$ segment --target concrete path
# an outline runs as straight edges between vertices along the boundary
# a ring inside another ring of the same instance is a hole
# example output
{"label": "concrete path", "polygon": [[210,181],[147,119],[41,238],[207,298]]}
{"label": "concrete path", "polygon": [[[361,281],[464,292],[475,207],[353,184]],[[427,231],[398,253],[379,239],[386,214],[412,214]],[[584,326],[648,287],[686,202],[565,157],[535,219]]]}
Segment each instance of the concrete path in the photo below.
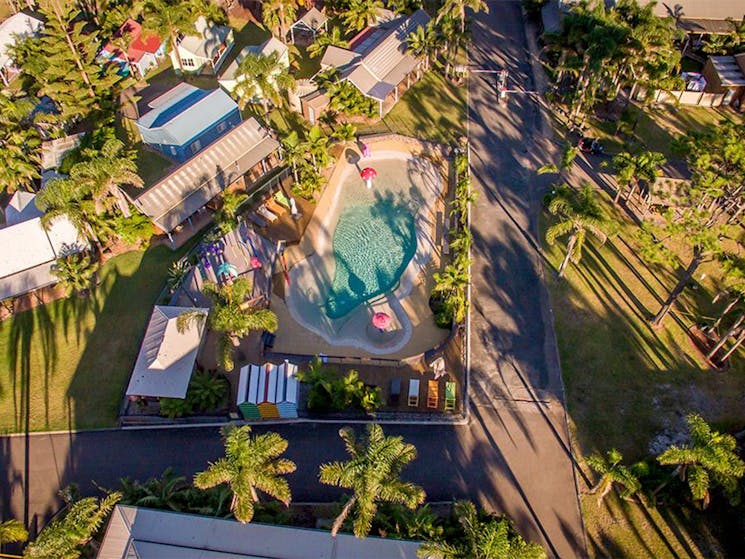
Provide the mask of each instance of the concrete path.
{"label": "concrete path", "polygon": [[[430,500],[474,499],[491,509],[510,515],[526,538],[543,543],[551,556],[573,558],[587,555],[569,446],[561,378],[536,241],[539,190],[533,170],[548,159],[537,136],[533,137],[539,123],[535,104],[526,96],[514,95],[507,104],[497,105],[493,75],[484,74],[471,79],[470,133],[475,187],[480,195],[474,209],[473,319],[471,423],[466,426],[386,426],[386,433],[402,435],[419,449],[419,459],[405,471],[405,476],[424,487]],[[189,477],[222,454],[219,433],[215,428],[191,428],[187,429],[110,431],[0,438],[0,518],[16,517],[25,521],[33,531],[58,509],[57,489],[75,481],[84,493],[95,493],[94,483],[111,489],[123,475],[143,480],[173,466],[178,473]],[[519,2],[490,2],[490,15],[480,15],[474,25],[473,63],[493,70],[505,65],[511,70],[510,86],[532,89],[526,39]],[[336,425],[301,424],[271,428],[290,440],[288,456],[299,464],[299,471],[289,476],[295,501],[323,501],[339,498],[340,492],[317,483],[318,464],[345,457]]]}

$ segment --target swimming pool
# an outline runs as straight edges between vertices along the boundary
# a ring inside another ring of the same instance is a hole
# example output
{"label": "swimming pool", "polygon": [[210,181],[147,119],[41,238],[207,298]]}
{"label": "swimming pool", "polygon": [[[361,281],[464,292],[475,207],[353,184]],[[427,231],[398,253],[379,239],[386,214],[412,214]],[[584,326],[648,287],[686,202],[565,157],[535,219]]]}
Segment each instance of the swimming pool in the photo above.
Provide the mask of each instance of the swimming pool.
{"label": "swimming pool", "polygon": [[333,237],[333,253],[335,261],[335,274],[324,304],[325,314],[332,319],[341,318],[369,299],[395,288],[401,275],[416,252],[417,243],[414,217],[406,206],[396,204],[390,200],[382,200],[371,204],[355,205],[346,209],[340,216]]}
{"label": "swimming pool", "polygon": [[[400,152],[375,152],[372,157],[358,162],[342,163],[337,177],[333,177],[317,206],[314,216],[305,233],[304,257],[290,267],[285,299],[286,306],[295,321],[333,345],[358,347],[369,353],[382,354],[398,351],[411,338],[412,322],[403,302],[423,275],[431,273],[427,267],[434,250],[433,232],[436,217],[432,209],[442,192],[443,184],[439,171],[428,161]],[[384,312],[392,318],[391,327],[382,332],[370,326],[374,312]],[[360,178],[360,168],[374,167],[378,174],[370,190]]]}

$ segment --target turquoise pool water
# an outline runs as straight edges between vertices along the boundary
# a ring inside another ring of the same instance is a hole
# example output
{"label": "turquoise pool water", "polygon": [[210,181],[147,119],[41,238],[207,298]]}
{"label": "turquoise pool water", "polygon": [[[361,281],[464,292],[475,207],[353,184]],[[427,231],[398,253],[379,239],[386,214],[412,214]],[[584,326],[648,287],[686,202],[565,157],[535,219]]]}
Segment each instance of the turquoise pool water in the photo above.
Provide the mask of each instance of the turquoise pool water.
{"label": "turquoise pool water", "polygon": [[349,206],[341,213],[333,235],[333,253],[335,261],[335,273],[325,301],[324,312],[331,319],[341,318],[369,299],[393,289],[416,252],[417,244],[415,218],[406,207],[389,200],[379,200],[372,203]]}

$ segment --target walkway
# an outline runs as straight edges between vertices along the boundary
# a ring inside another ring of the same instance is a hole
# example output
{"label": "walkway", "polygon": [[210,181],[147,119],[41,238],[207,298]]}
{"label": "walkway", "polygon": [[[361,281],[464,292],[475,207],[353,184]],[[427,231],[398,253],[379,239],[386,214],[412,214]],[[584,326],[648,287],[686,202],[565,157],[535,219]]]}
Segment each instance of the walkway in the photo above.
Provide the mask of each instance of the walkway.
{"label": "walkway", "polygon": [[[472,163],[479,199],[474,209],[474,258],[472,372],[472,420],[468,426],[386,426],[386,433],[401,435],[418,448],[419,457],[404,475],[424,487],[431,501],[468,497],[512,517],[524,535],[545,545],[550,555],[571,558],[586,556],[582,525],[571,460],[561,380],[539,258],[535,240],[538,193],[533,170],[547,159],[530,135],[535,129],[536,109],[525,95],[498,106],[495,101],[493,75],[483,74],[471,80],[471,115]],[[0,486],[0,516],[24,518],[33,529],[58,509],[57,489],[73,481],[86,493],[95,492],[92,482],[114,488],[120,476],[145,479],[173,466],[178,473],[191,476],[221,454],[221,442],[215,428],[182,429],[90,432],[77,434],[0,438],[0,463],[4,465]],[[504,64],[511,70],[511,84],[530,89],[531,81],[519,2],[490,2],[491,14],[479,16],[473,30],[473,63],[494,69]],[[337,425],[300,424],[273,428],[289,440],[288,456],[299,464],[299,470],[289,477],[295,501],[322,501],[339,498],[340,492],[317,483],[318,464],[345,456]]]}

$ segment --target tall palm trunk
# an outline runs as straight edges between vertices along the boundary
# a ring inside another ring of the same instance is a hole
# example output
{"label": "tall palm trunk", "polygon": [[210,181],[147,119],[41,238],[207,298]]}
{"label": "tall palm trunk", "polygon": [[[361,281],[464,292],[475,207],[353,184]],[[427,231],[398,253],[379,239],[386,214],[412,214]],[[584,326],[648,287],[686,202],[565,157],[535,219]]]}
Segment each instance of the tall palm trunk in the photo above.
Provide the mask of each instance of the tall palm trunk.
{"label": "tall palm trunk", "polygon": [[567,251],[558,271],[558,277],[561,278],[563,277],[566,268],[571,259],[576,242],[577,238],[577,233],[575,232],[570,238],[567,245]]}
{"label": "tall palm trunk", "polygon": [[660,326],[674,303],[683,291],[697,269],[703,261],[703,255],[699,249],[694,249],[694,256],[685,271],[683,276],[675,287],[670,293],[660,309],[652,321],[652,326],[656,328]]}
{"label": "tall palm trunk", "polygon": [[[95,97],[95,93],[92,87],[92,83],[80,59],[80,56],[77,48],[70,37],[69,33],[65,33],[65,36],[68,47],[73,56],[75,63],[88,90],[88,95],[91,97]],[[59,4],[59,0],[57,0],[52,4],[55,15],[60,23],[62,28],[67,28],[67,23],[63,17],[61,12],[61,8]]]}
{"label": "tall palm trunk", "polygon": [[712,359],[716,354],[725,344],[729,339],[729,338],[737,332],[745,318],[745,313],[740,315],[740,316],[725,334],[721,337],[719,341],[712,349],[707,355],[707,359]]}
{"label": "tall palm trunk", "polygon": [[745,340],[745,328],[743,328],[740,333],[736,340],[734,345],[730,349],[730,350],[726,352],[724,356],[722,357],[721,362],[725,362],[740,346]]}
{"label": "tall palm trunk", "polygon": [[335,520],[332,526],[331,532],[331,536],[335,537],[346,519],[357,500],[357,495],[351,497],[344,507],[339,515]]}

